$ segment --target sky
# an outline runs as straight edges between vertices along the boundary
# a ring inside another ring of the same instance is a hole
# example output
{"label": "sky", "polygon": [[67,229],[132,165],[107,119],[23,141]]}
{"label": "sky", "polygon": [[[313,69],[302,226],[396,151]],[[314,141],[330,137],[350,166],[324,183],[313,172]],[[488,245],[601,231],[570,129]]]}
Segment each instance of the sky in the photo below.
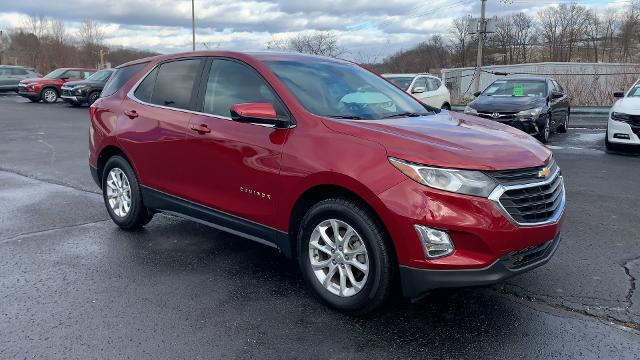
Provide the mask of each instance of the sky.
{"label": "sky", "polygon": [[[479,15],[481,0],[217,0],[195,0],[197,49],[264,50],[268,41],[286,39],[300,33],[319,31],[331,31],[338,37],[340,46],[349,51],[347,57],[378,60],[399,50],[408,48],[437,34],[448,36],[451,20],[459,16]],[[91,19],[101,23],[105,30],[105,41],[108,45],[129,47],[167,53],[191,50],[191,0],[69,0],[59,1],[37,0],[0,0],[0,31],[22,26],[27,15],[40,15],[64,20],[72,35],[83,19]],[[533,15],[542,8],[571,2],[567,0],[487,0],[487,16],[500,16],[521,11]],[[601,11],[624,6],[628,0],[576,0],[578,4],[585,5]]]}

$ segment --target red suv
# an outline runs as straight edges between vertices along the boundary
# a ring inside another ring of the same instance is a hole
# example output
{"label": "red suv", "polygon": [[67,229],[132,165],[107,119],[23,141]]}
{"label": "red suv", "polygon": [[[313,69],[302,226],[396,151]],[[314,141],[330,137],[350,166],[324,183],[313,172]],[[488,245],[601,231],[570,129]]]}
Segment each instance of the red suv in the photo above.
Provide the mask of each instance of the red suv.
{"label": "red suv", "polygon": [[190,219],[268,245],[297,260],[307,284],[329,305],[346,313],[361,314],[377,309],[396,290],[413,299],[434,288],[492,284],[546,263],[557,249],[565,202],[564,180],[549,150],[532,137],[509,126],[463,114],[431,109],[375,74],[347,61],[305,55],[268,53],[200,52],[156,57],[132,62],[119,67],[90,111],[90,163],[92,175],[102,189],[106,207],[113,221],[123,229],[141,228],[159,211]]}
{"label": "red suv", "polygon": [[96,69],[74,68],[61,68],[53,71],[41,78],[34,78],[22,80],[18,86],[18,94],[34,102],[38,102],[41,100],[46,103],[55,103],[61,95],[61,88],[66,82],[86,79],[96,72]]}

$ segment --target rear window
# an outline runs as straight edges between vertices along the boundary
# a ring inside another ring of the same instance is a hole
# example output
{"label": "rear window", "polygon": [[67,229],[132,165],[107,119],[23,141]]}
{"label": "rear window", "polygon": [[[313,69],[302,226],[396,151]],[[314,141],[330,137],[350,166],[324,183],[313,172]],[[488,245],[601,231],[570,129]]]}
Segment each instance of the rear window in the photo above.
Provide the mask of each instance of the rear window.
{"label": "rear window", "polygon": [[110,78],[106,84],[101,94],[101,97],[111,96],[121,88],[138,72],[147,64],[143,63],[141,64],[137,64],[117,69]]}

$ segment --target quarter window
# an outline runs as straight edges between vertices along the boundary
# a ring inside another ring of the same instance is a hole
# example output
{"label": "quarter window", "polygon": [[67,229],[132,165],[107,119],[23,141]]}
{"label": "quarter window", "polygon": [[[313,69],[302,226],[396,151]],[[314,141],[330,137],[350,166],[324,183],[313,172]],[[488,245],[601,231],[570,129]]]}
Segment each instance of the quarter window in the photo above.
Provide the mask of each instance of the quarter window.
{"label": "quarter window", "polygon": [[262,78],[254,70],[243,64],[234,61],[226,60],[214,60],[208,79],[206,89],[204,100],[204,112],[215,115],[225,117],[230,117],[230,107],[236,104],[255,102],[267,102],[273,104],[278,115],[285,115],[286,113],[284,109],[270,88]]}
{"label": "quarter window", "polygon": [[185,60],[174,61],[162,64],[159,68],[156,79],[150,99],[149,103],[165,106],[184,109],[188,109],[192,98],[192,94],[197,77],[198,78],[201,59],[189,59]]}
{"label": "quarter window", "polygon": [[147,64],[142,63],[119,68],[116,70],[105,85],[101,94],[101,97],[111,96],[116,92],[123,86],[138,72]]}
{"label": "quarter window", "polygon": [[145,78],[139,85],[135,91],[134,96],[138,99],[145,102],[150,102],[151,98],[152,97],[158,71],[158,68],[155,68],[152,72],[148,74]]}
{"label": "quarter window", "polygon": [[66,71],[62,77],[64,78],[73,79],[81,79],[82,77],[81,73],[80,71],[72,70],[68,70],[70,71]]}

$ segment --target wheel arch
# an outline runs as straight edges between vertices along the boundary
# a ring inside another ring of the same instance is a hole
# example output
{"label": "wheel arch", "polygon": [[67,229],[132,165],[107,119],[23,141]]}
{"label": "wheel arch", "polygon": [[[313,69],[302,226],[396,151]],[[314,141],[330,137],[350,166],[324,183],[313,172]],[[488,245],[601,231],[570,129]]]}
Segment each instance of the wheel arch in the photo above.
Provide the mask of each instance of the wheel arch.
{"label": "wheel arch", "polygon": [[393,254],[394,261],[397,265],[397,257],[395,247],[387,224],[384,219],[385,217],[380,211],[384,206],[374,193],[367,189],[358,188],[357,190],[338,183],[321,183],[306,188],[298,197],[290,211],[289,224],[288,230],[290,251],[290,257],[295,258],[297,254],[299,226],[304,216],[311,207],[320,201],[331,198],[346,198],[357,202],[365,207],[379,224],[386,238],[385,240]]}
{"label": "wheel arch", "polygon": [[130,159],[123,150],[115,145],[106,145],[100,152],[97,158],[96,167],[97,171],[98,179],[102,180],[103,171],[106,164],[109,159],[110,158],[117,155],[122,156],[131,166],[137,174],[137,172],[134,165]]}

